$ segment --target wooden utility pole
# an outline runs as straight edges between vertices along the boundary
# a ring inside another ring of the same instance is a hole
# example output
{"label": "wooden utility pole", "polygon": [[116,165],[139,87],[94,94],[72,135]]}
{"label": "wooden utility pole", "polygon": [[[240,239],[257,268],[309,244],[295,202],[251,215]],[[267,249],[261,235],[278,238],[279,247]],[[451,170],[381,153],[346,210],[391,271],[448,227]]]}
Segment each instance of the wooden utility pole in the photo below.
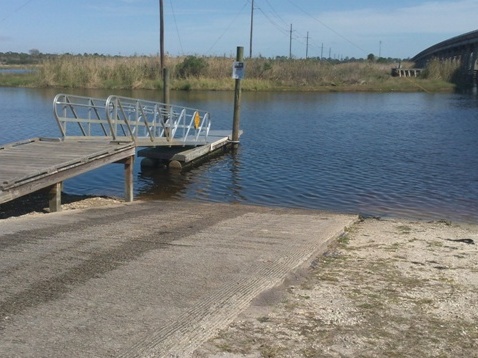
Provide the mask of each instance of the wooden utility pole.
{"label": "wooden utility pole", "polygon": [[250,33],[250,46],[249,57],[252,58],[252,50],[253,44],[252,46],[253,40],[253,28],[254,10],[254,0],[252,0],[251,11],[251,16]]}
{"label": "wooden utility pole", "polygon": [[163,0],[159,0],[160,16],[160,20],[159,18],[160,24],[160,62],[161,76],[163,73],[163,71],[165,67],[164,50],[164,17]]}
{"label": "wooden utility pole", "polygon": [[308,59],[308,55],[309,43],[309,32],[307,32],[306,43],[306,59]]}
{"label": "wooden utility pole", "polygon": [[290,26],[290,37],[289,52],[289,58],[292,59],[292,31],[293,33],[292,27],[292,23]]}

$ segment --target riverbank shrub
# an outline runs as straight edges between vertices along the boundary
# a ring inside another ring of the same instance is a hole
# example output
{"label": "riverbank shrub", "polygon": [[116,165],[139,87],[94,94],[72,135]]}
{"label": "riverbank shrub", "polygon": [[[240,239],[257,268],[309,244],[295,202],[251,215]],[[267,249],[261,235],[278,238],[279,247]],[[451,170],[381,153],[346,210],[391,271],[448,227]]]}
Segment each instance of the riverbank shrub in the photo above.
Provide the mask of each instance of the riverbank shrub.
{"label": "riverbank shrub", "polygon": [[208,64],[204,58],[193,56],[187,56],[183,61],[176,66],[176,71],[179,77],[185,79],[183,78],[196,77],[200,77],[205,69],[208,67]]}

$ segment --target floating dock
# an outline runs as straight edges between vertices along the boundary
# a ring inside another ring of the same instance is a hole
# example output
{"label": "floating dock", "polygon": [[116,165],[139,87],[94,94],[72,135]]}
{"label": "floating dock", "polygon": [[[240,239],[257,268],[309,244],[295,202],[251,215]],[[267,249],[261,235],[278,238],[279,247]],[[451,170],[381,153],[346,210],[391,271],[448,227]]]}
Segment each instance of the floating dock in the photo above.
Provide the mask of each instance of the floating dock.
{"label": "floating dock", "polygon": [[35,138],[0,146],[0,204],[44,188],[50,188],[50,211],[57,211],[61,209],[61,185],[64,180],[111,163],[123,163],[125,167],[125,201],[133,201],[133,165],[137,147],[143,147],[137,154],[153,163],[160,163],[174,169],[182,169],[221,151],[225,151],[236,144],[231,141],[231,131],[212,131],[209,112],[156,102],[117,96],[111,96],[106,99],[58,94],[53,101],[54,115],[61,133],[62,138]]}
{"label": "floating dock", "polygon": [[230,131],[209,131],[209,143],[198,146],[159,146],[151,148],[145,148],[138,151],[138,157],[143,157],[147,160],[142,160],[142,166],[151,166],[155,167],[160,166],[166,166],[171,169],[182,169],[187,168],[204,159],[216,154],[222,153],[228,151],[232,145]]}

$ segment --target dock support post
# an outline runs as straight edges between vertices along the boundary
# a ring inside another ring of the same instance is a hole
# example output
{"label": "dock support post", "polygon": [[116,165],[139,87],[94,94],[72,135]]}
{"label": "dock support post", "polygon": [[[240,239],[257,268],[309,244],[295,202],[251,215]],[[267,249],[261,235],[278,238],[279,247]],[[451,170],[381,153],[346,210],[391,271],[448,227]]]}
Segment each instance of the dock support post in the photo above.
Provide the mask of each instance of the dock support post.
{"label": "dock support post", "polygon": [[[169,69],[164,67],[163,72],[163,103],[165,104],[163,109],[164,109],[165,114],[164,114],[162,119],[163,125],[164,125],[168,122],[170,110],[170,76]],[[170,140],[171,130],[169,126],[170,124],[165,128],[164,132],[164,136],[168,138],[168,140]]]}
{"label": "dock support post", "polygon": [[124,160],[125,182],[125,202],[133,202],[133,178],[134,156],[130,156],[130,157]]}
{"label": "dock support post", "polygon": [[169,70],[168,68],[164,68],[163,71],[163,103],[164,103],[169,106],[170,104],[170,75]]}
{"label": "dock support post", "polygon": [[50,187],[49,196],[49,211],[52,212],[57,212],[61,211],[61,198],[62,182],[60,182],[55,184]]}
{"label": "dock support post", "polygon": [[[237,148],[239,144],[240,119],[241,94],[242,90],[241,85],[241,78],[236,78],[235,83],[234,111],[233,124],[232,137],[233,149]],[[237,47],[236,62],[243,62],[243,47]]]}

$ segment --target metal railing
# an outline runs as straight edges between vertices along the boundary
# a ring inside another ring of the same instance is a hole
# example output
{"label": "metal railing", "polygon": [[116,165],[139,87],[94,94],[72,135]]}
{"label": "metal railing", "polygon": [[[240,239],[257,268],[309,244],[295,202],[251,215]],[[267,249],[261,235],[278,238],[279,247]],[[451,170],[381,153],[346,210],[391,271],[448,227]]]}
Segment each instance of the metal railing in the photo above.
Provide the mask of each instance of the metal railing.
{"label": "metal railing", "polygon": [[55,96],[53,103],[54,115],[61,133],[62,137],[71,136],[109,136],[111,132],[111,128],[105,116],[106,100],[98,98],[75,96],[64,94],[59,94]]}
{"label": "metal railing", "polygon": [[115,141],[133,141],[141,145],[156,145],[160,143],[168,145],[189,145],[206,143],[211,125],[210,116],[208,112],[190,108],[143,100],[112,95],[105,99],[78,96],[63,94],[58,94],[53,101],[54,114],[63,137],[109,137]]}

